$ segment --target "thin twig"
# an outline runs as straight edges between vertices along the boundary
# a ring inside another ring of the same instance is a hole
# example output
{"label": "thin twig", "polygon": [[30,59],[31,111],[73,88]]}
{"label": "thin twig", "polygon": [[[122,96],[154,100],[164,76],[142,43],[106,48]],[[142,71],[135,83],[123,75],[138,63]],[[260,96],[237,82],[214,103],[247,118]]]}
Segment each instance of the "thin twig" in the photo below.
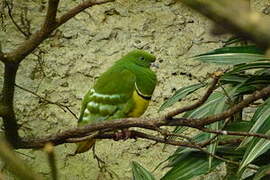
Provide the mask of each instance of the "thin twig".
{"label": "thin twig", "polygon": [[64,105],[60,103],[51,101],[41,96],[34,92],[19,85],[15,84],[15,86],[27,92],[32,94],[42,100],[50,104],[52,104],[56,105],[61,108],[65,113],[66,111],[66,110],[70,112],[77,120],[78,118],[74,112],[66,105]]}
{"label": "thin twig", "polygon": [[198,107],[204,103],[212,93],[215,89],[220,77],[220,75],[216,76],[215,75],[212,83],[204,95],[200,100],[195,103],[191,105],[189,105],[179,109],[176,109],[166,114],[165,117],[167,119],[169,119],[184,112],[194,109]]}
{"label": "thin twig", "polygon": [[[234,164],[239,166],[240,164],[239,162],[227,159],[219,156],[215,154],[211,153],[208,151],[199,146],[200,145],[195,144],[193,145],[196,145],[196,148],[201,151],[212,157],[220,160],[230,164]],[[247,167],[247,168],[255,170],[258,170],[258,168],[250,166],[249,164]]]}
{"label": "thin twig", "polygon": [[[169,133],[169,132],[163,129],[157,129],[162,135],[167,136],[176,136],[184,138],[190,142],[190,144],[194,146],[193,148],[197,149],[203,152],[212,157],[223,161],[231,164],[240,165],[240,163],[235,161],[230,160],[219,156],[215,154],[211,153],[203,148],[200,144],[196,143],[193,139],[187,136],[182,135],[173,133]],[[250,167],[250,166],[247,168],[254,169],[254,167]],[[256,170],[258,169],[256,168],[255,168]]]}
{"label": "thin twig", "polygon": [[219,130],[213,130],[205,128],[197,128],[200,129],[200,130],[205,132],[212,133],[222,135],[230,135],[239,136],[252,137],[256,137],[270,140],[270,136],[268,135],[263,134],[259,133],[253,133],[247,132],[235,131]]}
{"label": "thin twig", "polygon": [[10,6],[9,2],[6,0],[5,1],[6,5],[8,9],[8,14],[12,22],[15,26],[20,33],[21,31],[21,35],[22,33],[28,40],[29,36],[25,31],[24,33],[24,31],[17,23],[13,17],[12,12],[12,8]]}
{"label": "thin twig", "polygon": [[93,0],[88,0],[83,2],[70,10],[66,13],[64,14],[60,17],[56,19],[56,11],[55,7],[52,6],[57,5],[59,0],[50,0],[49,3],[49,7],[46,16],[44,23],[40,29],[36,32],[31,35],[30,38],[25,41],[20,45],[14,51],[7,53],[7,56],[6,61],[20,62],[28,55],[36,49],[44,40],[48,38],[51,33],[60,26],[75,16],[79,13],[88,8],[93,6],[115,1],[116,0],[99,0],[101,1]]}
{"label": "thin twig", "polygon": [[218,121],[223,120],[238,112],[247,107],[254,102],[264,97],[269,97],[270,95],[270,86],[268,86],[259,91],[256,91],[247,97],[242,101],[225,111],[219,114],[211,116],[204,118],[199,119],[192,122],[198,126],[204,126]]}

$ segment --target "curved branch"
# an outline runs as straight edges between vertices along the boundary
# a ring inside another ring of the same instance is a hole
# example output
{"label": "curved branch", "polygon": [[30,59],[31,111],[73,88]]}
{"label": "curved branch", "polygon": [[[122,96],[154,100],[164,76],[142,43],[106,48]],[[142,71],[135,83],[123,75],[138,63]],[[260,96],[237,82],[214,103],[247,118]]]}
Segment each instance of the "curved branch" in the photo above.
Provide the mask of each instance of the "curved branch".
{"label": "curved branch", "polygon": [[88,0],[84,2],[83,2],[69,11],[63,15],[58,19],[58,23],[59,25],[63,24],[73,17],[77,15],[79,13],[92,6],[106,3],[110,2],[114,2],[115,0]]}
{"label": "curved branch", "polygon": [[53,0],[49,1],[49,6],[44,23],[41,28],[40,30],[30,36],[30,38],[22,43],[18,48],[13,51],[9,53],[7,53],[7,61],[11,61],[19,63],[28,55],[41,44],[44,40],[48,38],[51,33],[60,26],[85,9],[93,6],[115,1],[116,0],[103,0],[97,1],[89,0],[82,3],[72,9],[63,15],[58,19],[55,19],[56,13],[56,9],[52,6],[54,5],[58,5],[58,0]]}
{"label": "curved branch", "polygon": [[15,26],[20,33],[21,31],[21,35],[22,33],[27,39],[29,37],[29,33],[28,35],[18,24],[13,17],[12,12],[12,8],[10,6],[9,2],[5,1],[8,11],[8,14],[12,22]]}
{"label": "curved branch", "polygon": [[179,109],[176,109],[170,112],[165,115],[165,118],[168,119],[172,118],[172,117],[187,111],[192,110],[202,105],[209,97],[215,89],[218,82],[220,78],[220,73],[218,76],[214,75],[214,79],[212,83],[204,95],[200,100],[193,104]]}
{"label": "curved branch", "polygon": [[270,86],[268,86],[259,91],[257,91],[250,95],[242,101],[222,113],[204,118],[199,119],[194,121],[191,125],[202,126],[204,126],[218,121],[223,120],[238,112],[246,107],[247,107],[254,102],[262,98],[270,96]]}

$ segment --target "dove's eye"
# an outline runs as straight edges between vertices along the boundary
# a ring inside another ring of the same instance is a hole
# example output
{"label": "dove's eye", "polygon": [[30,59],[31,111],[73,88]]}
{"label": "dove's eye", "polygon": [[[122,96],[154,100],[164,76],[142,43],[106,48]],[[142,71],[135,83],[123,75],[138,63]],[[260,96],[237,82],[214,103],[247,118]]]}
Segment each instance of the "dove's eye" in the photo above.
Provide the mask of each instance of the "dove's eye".
{"label": "dove's eye", "polygon": [[144,57],[140,57],[139,60],[145,60],[145,58]]}

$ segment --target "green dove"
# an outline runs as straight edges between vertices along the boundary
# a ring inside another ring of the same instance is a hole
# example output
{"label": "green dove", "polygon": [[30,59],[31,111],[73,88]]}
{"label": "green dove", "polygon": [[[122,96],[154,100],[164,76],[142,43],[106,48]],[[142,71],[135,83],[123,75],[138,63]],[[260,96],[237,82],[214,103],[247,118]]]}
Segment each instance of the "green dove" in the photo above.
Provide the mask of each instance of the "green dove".
{"label": "green dove", "polygon": [[[82,104],[80,118],[79,116],[78,125],[81,126],[93,123],[103,122],[101,121],[130,117],[138,117],[142,115],[147,108],[156,85],[157,79],[155,73],[150,69],[150,65],[157,59],[153,55],[141,50],[135,50],[130,52],[126,55],[114,63],[114,65],[101,75],[93,86],[84,97]],[[91,139],[79,143],[75,153],[82,153],[87,151],[95,144],[96,140],[95,139]]]}

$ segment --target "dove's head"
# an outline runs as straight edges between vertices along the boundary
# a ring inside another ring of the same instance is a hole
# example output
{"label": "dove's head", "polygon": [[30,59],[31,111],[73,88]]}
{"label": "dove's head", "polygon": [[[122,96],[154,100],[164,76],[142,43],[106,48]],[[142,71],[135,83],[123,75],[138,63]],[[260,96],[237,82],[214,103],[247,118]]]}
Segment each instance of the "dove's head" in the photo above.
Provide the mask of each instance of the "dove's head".
{"label": "dove's head", "polygon": [[149,68],[151,65],[156,59],[157,58],[153,55],[145,51],[141,50],[134,50],[130,52],[121,59],[128,62],[131,62],[139,66],[140,66],[144,67]]}

